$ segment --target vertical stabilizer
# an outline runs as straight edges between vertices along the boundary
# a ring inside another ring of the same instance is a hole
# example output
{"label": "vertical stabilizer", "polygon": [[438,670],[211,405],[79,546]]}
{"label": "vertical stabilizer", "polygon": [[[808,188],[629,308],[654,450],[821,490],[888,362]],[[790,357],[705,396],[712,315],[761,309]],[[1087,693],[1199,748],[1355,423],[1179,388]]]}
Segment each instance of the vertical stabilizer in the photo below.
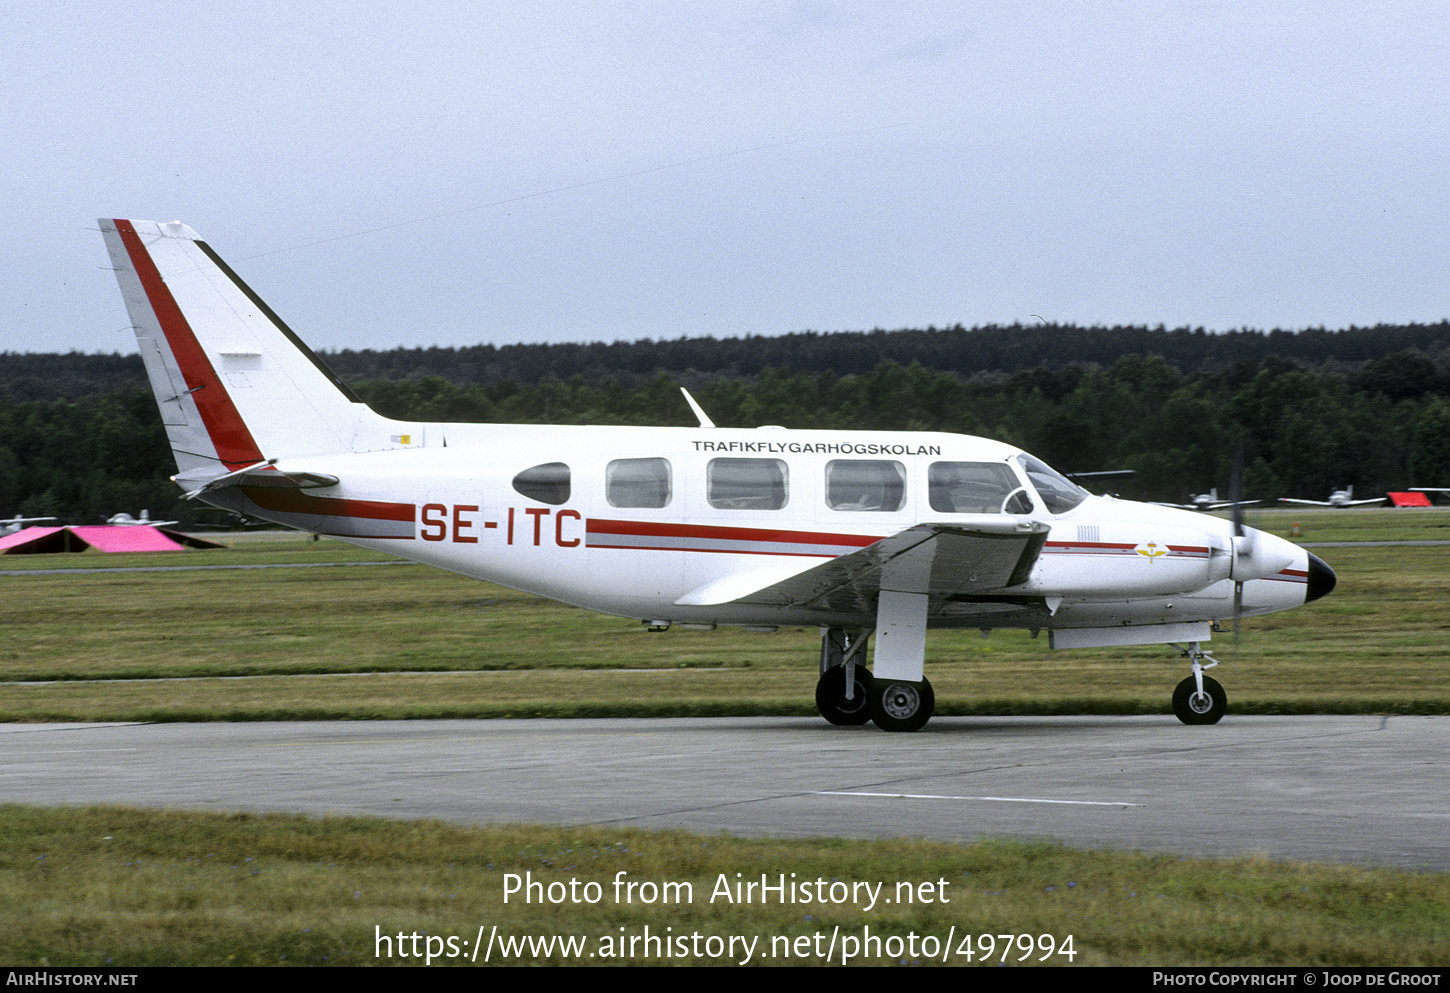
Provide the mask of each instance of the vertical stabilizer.
{"label": "vertical stabilizer", "polygon": [[422,437],[389,438],[388,422],[363,405],[221,259],[185,224],[101,219],[100,224],[179,468],[178,482],[189,487],[261,462],[298,456],[416,446]]}

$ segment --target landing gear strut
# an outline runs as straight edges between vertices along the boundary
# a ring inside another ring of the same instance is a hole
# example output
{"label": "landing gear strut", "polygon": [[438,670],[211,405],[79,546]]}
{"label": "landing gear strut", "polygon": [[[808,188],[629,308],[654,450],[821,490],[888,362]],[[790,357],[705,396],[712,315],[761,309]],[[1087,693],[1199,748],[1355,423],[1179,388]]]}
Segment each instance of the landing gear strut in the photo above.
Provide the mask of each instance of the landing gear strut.
{"label": "landing gear strut", "polygon": [[[1189,725],[1209,725],[1217,723],[1226,711],[1226,694],[1218,682],[1204,674],[1205,670],[1220,664],[1200,648],[1200,642],[1192,642],[1189,648],[1174,646],[1191,659],[1192,675],[1182,680],[1175,689],[1172,699],[1173,711],[1180,721]],[[1202,658],[1208,660],[1208,665],[1201,665]]]}
{"label": "landing gear strut", "polygon": [[821,673],[815,692],[816,704],[821,715],[830,723],[841,726],[856,726],[866,724],[872,717],[870,706],[872,679],[864,664],[868,637],[858,630],[831,628],[822,631]]}

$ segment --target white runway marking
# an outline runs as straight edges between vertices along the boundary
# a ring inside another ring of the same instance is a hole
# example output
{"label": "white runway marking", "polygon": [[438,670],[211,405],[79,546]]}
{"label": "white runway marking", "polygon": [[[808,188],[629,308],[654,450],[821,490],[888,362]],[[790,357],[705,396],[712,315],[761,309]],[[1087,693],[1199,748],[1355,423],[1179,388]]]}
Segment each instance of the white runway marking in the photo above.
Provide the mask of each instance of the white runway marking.
{"label": "white runway marking", "polygon": [[1033,798],[1022,798],[983,796],[928,795],[916,794],[874,793],[847,791],[819,791],[817,795],[832,795],[877,798],[984,801],[1018,803],[1037,803],[1044,804],[1131,807],[1146,806],[1138,803],[1112,801],[1080,801]]}

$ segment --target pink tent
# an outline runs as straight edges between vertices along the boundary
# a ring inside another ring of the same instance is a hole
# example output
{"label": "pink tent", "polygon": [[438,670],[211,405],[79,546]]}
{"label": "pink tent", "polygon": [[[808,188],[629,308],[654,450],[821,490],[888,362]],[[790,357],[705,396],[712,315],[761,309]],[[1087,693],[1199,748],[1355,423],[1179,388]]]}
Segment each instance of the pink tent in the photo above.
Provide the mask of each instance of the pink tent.
{"label": "pink tent", "polygon": [[151,526],[95,526],[31,527],[0,539],[0,554],[35,554],[84,551],[90,547],[105,552],[181,551],[184,545],[203,548],[225,547],[216,543]]}

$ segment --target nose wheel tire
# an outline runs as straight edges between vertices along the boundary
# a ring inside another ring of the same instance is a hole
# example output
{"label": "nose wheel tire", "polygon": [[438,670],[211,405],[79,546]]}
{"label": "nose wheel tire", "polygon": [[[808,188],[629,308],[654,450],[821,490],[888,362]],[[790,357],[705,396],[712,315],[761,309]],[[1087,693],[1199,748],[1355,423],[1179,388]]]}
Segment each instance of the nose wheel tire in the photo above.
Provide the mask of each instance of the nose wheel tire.
{"label": "nose wheel tire", "polygon": [[934,693],[929,681],[924,678],[919,682],[892,680],[873,680],[870,698],[871,702],[871,719],[881,730],[894,731],[916,731],[925,725],[932,715],[934,708]]}
{"label": "nose wheel tire", "polygon": [[870,705],[872,680],[869,670],[862,666],[853,664],[854,697],[846,698],[846,668],[842,665],[834,665],[823,673],[818,681],[815,693],[816,704],[821,715],[831,724],[841,726],[860,726],[871,720],[871,709]]}
{"label": "nose wheel tire", "polygon": [[1225,692],[1218,682],[1207,676],[1202,677],[1203,693],[1198,692],[1195,678],[1191,676],[1179,682],[1173,694],[1172,701],[1174,713],[1182,723],[1190,725],[1209,725],[1217,723],[1225,713],[1227,700]]}

